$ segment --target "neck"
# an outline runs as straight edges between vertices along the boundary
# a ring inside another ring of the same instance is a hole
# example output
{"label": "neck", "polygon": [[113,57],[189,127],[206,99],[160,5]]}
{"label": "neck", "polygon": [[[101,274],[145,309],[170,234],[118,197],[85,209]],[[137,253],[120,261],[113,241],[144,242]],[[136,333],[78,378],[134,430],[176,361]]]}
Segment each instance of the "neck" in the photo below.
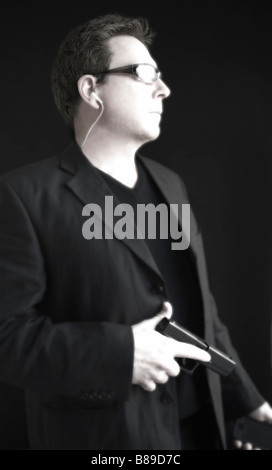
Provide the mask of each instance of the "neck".
{"label": "neck", "polygon": [[[92,135],[92,136],[81,149],[84,154],[92,164],[97,168],[108,174],[128,187],[132,187],[136,184],[138,175],[137,174],[135,159],[135,155],[140,145],[132,144],[132,143],[116,141],[110,136],[105,136],[105,132],[103,132],[103,137],[97,130]],[[83,136],[79,132],[75,132],[76,141],[80,147],[83,140]]]}

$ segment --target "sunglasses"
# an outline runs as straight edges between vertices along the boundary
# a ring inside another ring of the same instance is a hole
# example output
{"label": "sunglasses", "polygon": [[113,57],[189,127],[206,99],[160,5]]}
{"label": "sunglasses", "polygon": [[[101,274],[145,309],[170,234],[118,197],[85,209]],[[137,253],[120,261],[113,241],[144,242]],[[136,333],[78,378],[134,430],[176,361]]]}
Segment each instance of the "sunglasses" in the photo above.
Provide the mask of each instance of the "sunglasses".
{"label": "sunglasses", "polygon": [[106,71],[98,73],[92,75],[103,75],[116,73],[119,74],[130,74],[136,76],[137,79],[147,84],[151,84],[157,81],[161,76],[161,72],[157,68],[150,64],[135,64],[126,66],[110,69]]}

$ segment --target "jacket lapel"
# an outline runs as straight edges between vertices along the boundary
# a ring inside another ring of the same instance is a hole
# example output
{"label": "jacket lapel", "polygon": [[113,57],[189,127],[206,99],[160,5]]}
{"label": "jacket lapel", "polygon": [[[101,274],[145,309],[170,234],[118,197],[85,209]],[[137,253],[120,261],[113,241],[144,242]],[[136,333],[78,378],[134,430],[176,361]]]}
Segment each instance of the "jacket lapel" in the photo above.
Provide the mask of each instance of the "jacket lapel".
{"label": "jacket lapel", "polygon": [[[104,180],[96,169],[89,161],[74,142],[60,157],[60,167],[65,171],[70,173],[71,177],[66,184],[67,186],[84,205],[91,203],[99,205],[102,209],[102,221],[107,229],[108,233],[112,232],[112,223],[105,215],[105,196],[109,195],[113,196],[112,201],[113,204],[112,209],[113,213],[116,207],[121,202],[114,196]],[[123,238],[121,242],[125,243],[130,250],[147,265],[162,279],[162,275],[149,250],[144,240],[135,238],[131,239]],[[127,222],[131,225],[131,229],[134,233],[134,221],[131,220]]]}
{"label": "jacket lapel", "polygon": [[[169,173],[164,172],[162,167],[155,162],[147,158],[143,158],[143,157],[139,155],[139,158],[146,168],[154,181],[164,196],[166,201],[170,204],[188,204],[188,199],[185,190],[183,190],[181,183],[178,178],[173,178],[169,181]],[[180,209],[178,215],[178,223],[179,227],[183,232],[183,236],[187,238],[190,241],[189,248],[195,256],[198,250],[198,237],[199,233],[198,231],[196,222],[192,211],[190,211],[190,228],[189,232],[186,232],[186,228],[182,222],[182,217]],[[174,217],[175,214],[172,213]]]}

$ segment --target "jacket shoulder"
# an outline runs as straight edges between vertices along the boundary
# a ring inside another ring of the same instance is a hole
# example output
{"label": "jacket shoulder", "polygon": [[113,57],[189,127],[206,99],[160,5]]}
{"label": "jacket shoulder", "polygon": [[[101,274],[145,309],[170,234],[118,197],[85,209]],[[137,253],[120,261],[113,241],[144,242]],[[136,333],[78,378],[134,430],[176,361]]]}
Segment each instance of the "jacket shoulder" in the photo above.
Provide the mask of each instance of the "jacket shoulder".
{"label": "jacket shoulder", "polygon": [[173,190],[181,190],[186,199],[188,199],[188,195],[185,184],[181,176],[177,172],[173,170],[161,163],[147,157],[139,155],[140,159],[144,164],[153,174],[159,177],[162,182],[166,185],[171,184]]}
{"label": "jacket shoulder", "polygon": [[18,183],[23,180],[27,180],[28,181],[40,179],[46,180],[50,175],[52,176],[55,170],[58,166],[59,156],[55,156],[53,157],[47,158],[36,162],[27,164],[0,176],[0,181],[5,182],[11,185]]}
{"label": "jacket shoulder", "polygon": [[175,179],[180,179],[180,178],[179,174],[165,165],[157,161],[145,156],[141,155],[139,155],[139,157],[144,164],[155,171],[158,171],[156,172],[167,174],[168,177],[171,177]]}

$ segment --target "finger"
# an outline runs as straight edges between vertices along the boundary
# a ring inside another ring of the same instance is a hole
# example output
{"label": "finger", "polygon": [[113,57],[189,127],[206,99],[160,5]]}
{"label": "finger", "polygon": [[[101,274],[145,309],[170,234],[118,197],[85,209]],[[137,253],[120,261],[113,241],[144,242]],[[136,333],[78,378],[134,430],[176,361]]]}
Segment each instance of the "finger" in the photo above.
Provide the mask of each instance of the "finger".
{"label": "finger", "polygon": [[166,383],[169,379],[169,378],[168,374],[164,371],[158,371],[157,373],[153,373],[152,377],[155,382],[158,383],[162,383],[160,384]]}
{"label": "finger", "polygon": [[150,392],[154,391],[156,388],[156,383],[154,381],[150,380],[146,380],[146,381],[140,384],[143,389]]}
{"label": "finger", "polygon": [[199,348],[193,345],[187,343],[179,342],[175,340],[171,340],[173,341],[173,353],[174,357],[180,357],[198,360],[205,362],[210,362],[211,358],[210,354],[206,351]]}
{"label": "finger", "polygon": [[234,446],[239,449],[241,449],[243,444],[242,441],[236,440],[234,442]]}
{"label": "finger", "polygon": [[250,412],[249,416],[257,420],[261,421],[265,421],[271,424],[272,424],[272,409],[268,402],[264,402],[262,405],[251,413]]}
{"label": "finger", "polygon": [[169,376],[175,377],[178,376],[181,370],[179,365],[176,360],[171,360],[171,362],[170,360],[166,369],[165,367],[165,371],[168,375]]}
{"label": "finger", "polygon": [[252,450],[253,449],[253,445],[250,443],[244,443],[243,445],[243,449],[246,450]]}
{"label": "finger", "polygon": [[173,376],[173,377],[177,376],[180,372],[180,367],[177,361],[171,356],[170,357],[168,352],[164,354],[159,356],[158,360],[155,362],[157,363],[152,365],[158,370],[166,372],[168,376]]}

